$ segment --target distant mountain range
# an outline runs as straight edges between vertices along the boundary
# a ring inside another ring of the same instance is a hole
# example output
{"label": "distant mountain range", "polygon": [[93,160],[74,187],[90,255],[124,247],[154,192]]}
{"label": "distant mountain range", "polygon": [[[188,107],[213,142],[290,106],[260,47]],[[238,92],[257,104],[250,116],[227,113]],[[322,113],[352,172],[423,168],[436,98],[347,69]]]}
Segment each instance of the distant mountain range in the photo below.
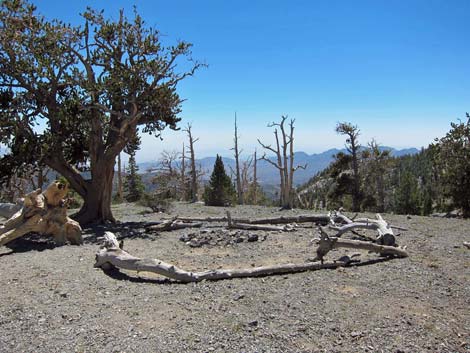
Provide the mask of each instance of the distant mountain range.
{"label": "distant mountain range", "polygon": [[[294,157],[295,165],[307,165],[305,170],[301,169],[297,170],[294,175],[294,183],[297,185],[303,184],[318,172],[326,168],[333,160],[333,156],[339,152],[346,152],[346,149],[330,149],[322,153],[310,155],[301,151],[294,153]],[[275,184],[279,183],[279,171],[269,163],[263,160],[259,160],[257,168],[258,179],[261,184]],[[203,179],[209,179],[211,173],[215,162],[215,157],[206,157],[201,159],[196,160],[196,164],[206,173]],[[393,156],[397,157],[409,154],[414,154],[420,151],[415,148],[411,148],[398,150],[390,147],[382,147],[382,149],[387,149],[391,150]],[[231,158],[222,157],[226,171],[229,175],[231,168],[235,170],[235,160]],[[146,162],[138,164],[141,173],[147,173],[145,172],[156,167],[156,162]],[[274,162],[276,158],[273,156],[269,158]]]}

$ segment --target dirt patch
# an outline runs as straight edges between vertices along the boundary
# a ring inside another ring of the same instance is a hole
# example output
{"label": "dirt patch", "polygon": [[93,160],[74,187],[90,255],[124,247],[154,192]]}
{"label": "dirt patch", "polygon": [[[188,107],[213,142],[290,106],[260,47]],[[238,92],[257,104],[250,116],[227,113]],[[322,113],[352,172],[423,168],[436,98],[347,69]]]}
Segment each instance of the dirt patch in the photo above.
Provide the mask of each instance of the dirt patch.
{"label": "dirt patch", "polygon": [[[57,247],[47,240],[35,237],[20,239],[12,249],[0,247],[0,269],[2,281],[0,316],[0,351],[7,352],[382,352],[468,352],[470,348],[470,250],[463,247],[462,241],[469,241],[470,222],[462,220],[383,215],[390,223],[410,228],[398,238],[399,245],[406,245],[411,258],[375,262],[377,255],[361,252],[361,261],[372,260],[369,265],[277,276],[190,284],[178,284],[147,273],[93,270],[94,256],[99,246],[98,237],[109,228],[123,239],[127,252],[142,257],[158,258],[189,270],[249,267],[291,262],[300,263],[313,256],[315,248],[309,241],[318,234],[312,227],[300,228],[295,232],[254,232],[265,241],[217,242],[194,249],[179,239],[195,231],[187,229],[157,234],[145,233],[145,223],[170,216],[163,214],[149,214],[137,206],[125,204],[115,207],[115,214],[122,224],[85,230],[85,245]],[[253,218],[307,213],[301,210],[279,212],[275,208],[252,207],[236,207],[230,210],[233,217]],[[177,204],[172,214],[183,216],[223,216],[226,209],[199,205]],[[327,255],[327,259],[331,261],[351,252],[336,250]],[[224,238],[223,228],[215,227],[212,236]]]}

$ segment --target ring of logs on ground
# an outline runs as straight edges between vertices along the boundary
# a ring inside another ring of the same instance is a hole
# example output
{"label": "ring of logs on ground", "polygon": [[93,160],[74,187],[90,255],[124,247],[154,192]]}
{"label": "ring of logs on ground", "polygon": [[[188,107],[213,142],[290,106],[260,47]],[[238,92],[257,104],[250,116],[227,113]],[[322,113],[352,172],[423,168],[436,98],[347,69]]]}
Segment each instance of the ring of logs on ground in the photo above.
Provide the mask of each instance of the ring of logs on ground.
{"label": "ring of logs on ground", "polygon": [[[300,264],[283,264],[243,269],[222,269],[199,272],[191,272],[157,259],[143,259],[132,255],[125,251],[113,233],[105,232],[103,245],[96,255],[95,267],[106,270],[115,268],[140,272],[148,272],[158,274],[183,283],[226,279],[272,275],[342,267],[349,265],[353,260],[347,256],[333,262],[324,262],[324,258],[330,250],[337,248],[347,248],[367,250],[391,258],[403,258],[408,256],[406,250],[397,246],[392,228],[405,229],[391,226],[377,213],[376,219],[350,219],[337,211],[326,215],[313,215],[290,217],[283,217],[257,220],[233,219],[228,211],[226,217],[213,218],[191,218],[175,217],[159,224],[148,227],[149,230],[162,231],[192,227],[201,227],[202,222],[227,222],[228,228],[237,228],[255,230],[280,231],[294,231],[296,223],[312,222],[317,224],[320,235],[320,239],[314,239],[318,244],[315,258],[311,261]],[[372,229],[377,231],[377,239],[371,239],[361,235],[366,240],[352,240],[339,238],[345,233],[351,231],[357,234],[356,229]],[[333,238],[329,236],[326,231],[326,224],[337,232]],[[287,224],[284,226],[278,226],[268,225],[268,220],[274,224]]]}
{"label": "ring of logs on ground", "polygon": [[64,198],[68,191],[68,186],[58,181],[54,181],[43,193],[40,188],[28,194],[24,197],[22,207],[8,219],[4,225],[0,227],[0,246],[8,243],[31,232],[52,236],[57,244],[63,244],[68,241],[72,244],[80,244],[83,242],[80,224],[67,216],[67,210]]}

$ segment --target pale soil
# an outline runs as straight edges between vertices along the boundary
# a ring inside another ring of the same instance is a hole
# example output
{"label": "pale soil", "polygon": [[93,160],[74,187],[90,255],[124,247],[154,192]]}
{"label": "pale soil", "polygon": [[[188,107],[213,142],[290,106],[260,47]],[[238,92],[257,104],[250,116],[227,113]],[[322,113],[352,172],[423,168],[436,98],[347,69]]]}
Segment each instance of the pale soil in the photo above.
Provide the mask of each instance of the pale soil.
{"label": "pale soil", "polygon": [[[126,204],[115,207],[115,215],[125,224],[86,230],[85,245],[56,247],[48,241],[34,236],[16,241],[12,249],[5,247],[0,248],[1,289],[0,294],[0,352],[470,352],[470,251],[461,245],[463,241],[470,241],[470,222],[461,220],[383,215],[391,223],[410,228],[398,238],[400,245],[407,246],[411,258],[372,263],[368,265],[287,275],[186,284],[175,283],[143,273],[106,273],[93,267],[95,253],[100,245],[96,237],[109,227],[125,240],[124,249],[136,256],[158,258],[190,270],[259,266],[277,263],[293,262],[300,263],[313,256],[315,247],[310,245],[310,239],[316,236],[314,228],[304,228],[292,233],[258,233],[267,240],[226,245],[208,245],[193,249],[179,239],[181,235],[200,230],[187,229],[155,235],[143,233],[143,222],[169,217],[164,214],[146,214],[140,206]],[[231,208],[233,216],[256,217],[307,213],[301,210],[279,212],[275,208],[252,207]],[[178,204],[172,213],[184,216],[215,216],[224,214],[225,209],[194,205]],[[329,253],[328,261],[336,260],[347,251],[340,250]],[[376,255],[362,253],[361,260],[377,259]]]}

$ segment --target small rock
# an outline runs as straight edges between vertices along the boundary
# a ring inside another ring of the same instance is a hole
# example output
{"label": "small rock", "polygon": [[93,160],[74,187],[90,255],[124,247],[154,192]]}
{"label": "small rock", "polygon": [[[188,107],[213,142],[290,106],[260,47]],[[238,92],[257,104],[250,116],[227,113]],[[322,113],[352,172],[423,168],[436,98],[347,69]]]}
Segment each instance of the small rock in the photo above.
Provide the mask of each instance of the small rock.
{"label": "small rock", "polygon": [[248,237],[247,241],[250,242],[254,242],[258,241],[259,238],[257,234],[249,234]]}
{"label": "small rock", "polygon": [[253,320],[253,321],[248,322],[248,326],[252,327],[256,327],[258,326],[258,322],[257,320]]}
{"label": "small rock", "polygon": [[237,301],[244,298],[246,296],[243,294],[241,294],[237,296],[233,299],[236,301]]}

